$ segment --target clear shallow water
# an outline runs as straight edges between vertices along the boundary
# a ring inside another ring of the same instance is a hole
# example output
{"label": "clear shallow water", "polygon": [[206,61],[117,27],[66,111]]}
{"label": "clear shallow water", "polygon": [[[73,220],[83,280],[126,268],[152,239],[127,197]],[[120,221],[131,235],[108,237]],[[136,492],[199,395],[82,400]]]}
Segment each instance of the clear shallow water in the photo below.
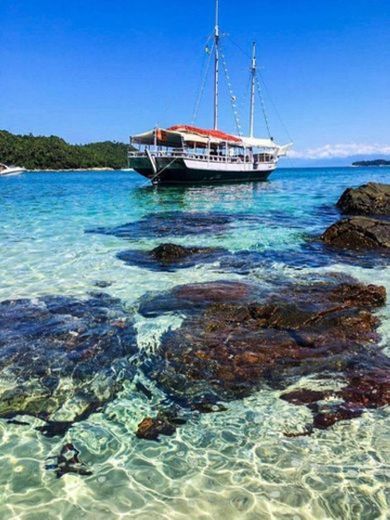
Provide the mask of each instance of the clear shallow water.
{"label": "clear shallow water", "polygon": [[[330,518],[387,518],[386,495],[389,427],[387,410],[378,410],[309,437],[285,438],[284,430],[301,431],[310,417],[308,410],[280,401],[277,391],[263,391],[249,398],[229,404],[227,413],[195,416],[171,438],[164,438],[157,444],[139,440],[133,435],[141,419],[153,412],[158,390],[151,402],[135,391],[133,382],[128,382],[124,391],[103,411],[76,425],[66,434],[66,441],[76,444],[85,463],[94,471],[92,476],[65,475],[61,480],[45,469],[48,456],[58,454],[65,440],[44,438],[32,427],[12,425],[0,420],[0,518],[225,518],[325,519]],[[384,284],[390,291],[390,268],[383,263],[355,267],[348,258],[322,254],[319,262],[315,250],[302,249],[307,236],[318,234],[339,217],[333,205],[345,188],[372,180],[388,182],[390,169],[290,169],[277,172],[269,183],[211,187],[157,189],[146,186],[142,178],[130,173],[36,173],[0,180],[0,301],[11,298],[32,298],[45,295],[87,296],[97,281],[113,282],[105,291],[121,299],[130,310],[147,291],[163,291],[183,283],[221,279],[241,279],[240,273],[227,272],[217,263],[171,272],[155,272],[122,263],[115,254],[127,249],[149,249],[166,240],[187,245],[221,246],[233,252],[250,249],[261,253],[265,261],[256,263],[245,276],[271,286],[290,279],[299,279],[329,271],[346,272],[365,282]],[[119,226],[162,212],[207,212],[238,214],[234,223],[218,233],[168,237],[136,235],[127,240],[113,236],[84,232],[90,228]],[[166,317],[150,320],[137,316],[138,348],[153,351],[163,330],[181,323],[178,317]],[[390,307],[380,310],[383,345],[387,346],[390,335]]]}

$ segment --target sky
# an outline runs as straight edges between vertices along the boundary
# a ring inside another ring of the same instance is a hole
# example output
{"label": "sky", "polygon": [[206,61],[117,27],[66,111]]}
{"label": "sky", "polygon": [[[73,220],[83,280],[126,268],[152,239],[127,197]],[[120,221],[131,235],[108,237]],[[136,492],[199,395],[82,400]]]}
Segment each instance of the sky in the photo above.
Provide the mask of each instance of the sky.
{"label": "sky", "polygon": [[[129,135],[147,130],[157,125],[164,127],[179,123],[191,123],[204,69],[208,58],[205,48],[214,23],[214,0],[198,0],[194,2],[148,0],[148,2],[124,0],[0,0],[0,128],[13,132],[60,136],[75,144],[107,139],[127,142]],[[252,41],[257,41],[260,72],[264,82],[263,95],[273,137],[282,143],[294,141],[292,159],[310,164],[327,161],[348,162],[351,157],[390,156],[390,0],[246,0],[221,0],[222,50],[244,133],[248,131],[248,104],[249,57]],[[225,75],[225,68],[222,64],[221,79],[221,129],[236,132]],[[212,77],[210,68],[196,122],[199,126],[212,127]],[[266,131],[260,102],[257,98],[256,135],[263,136]]]}

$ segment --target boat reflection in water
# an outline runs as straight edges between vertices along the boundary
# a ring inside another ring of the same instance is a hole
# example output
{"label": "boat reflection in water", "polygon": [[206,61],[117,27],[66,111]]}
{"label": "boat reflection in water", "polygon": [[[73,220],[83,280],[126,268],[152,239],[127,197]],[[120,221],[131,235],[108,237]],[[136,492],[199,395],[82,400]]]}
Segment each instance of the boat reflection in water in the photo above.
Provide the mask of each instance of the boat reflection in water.
{"label": "boat reflection in water", "polygon": [[206,184],[188,185],[173,185],[164,187],[164,189],[159,189],[159,185],[144,185],[134,189],[130,195],[137,207],[160,207],[162,211],[172,208],[192,211],[198,207],[200,212],[221,205],[225,207],[231,204],[235,206],[238,202],[242,202],[242,209],[253,207],[260,192],[268,193],[277,189],[276,183],[263,182],[261,183],[255,182],[241,183],[228,183],[221,185]]}

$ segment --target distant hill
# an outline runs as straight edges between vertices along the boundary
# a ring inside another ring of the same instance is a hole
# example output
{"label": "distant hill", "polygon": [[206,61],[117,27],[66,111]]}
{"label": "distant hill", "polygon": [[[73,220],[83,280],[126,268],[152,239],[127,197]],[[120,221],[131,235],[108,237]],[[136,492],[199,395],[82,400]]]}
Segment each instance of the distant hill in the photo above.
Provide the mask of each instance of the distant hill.
{"label": "distant hill", "polygon": [[373,166],[390,166],[390,160],[378,159],[376,160],[372,160],[358,161],[353,163],[353,166],[372,167]]}
{"label": "distant hill", "polygon": [[109,141],[92,143],[83,145],[71,145],[61,138],[54,136],[49,137],[28,135],[16,135],[0,129],[0,162],[7,164],[13,164],[30,169],[62,169],[107,168],[120,169],[127,166],[127,153],[129,146],[123,143]]}

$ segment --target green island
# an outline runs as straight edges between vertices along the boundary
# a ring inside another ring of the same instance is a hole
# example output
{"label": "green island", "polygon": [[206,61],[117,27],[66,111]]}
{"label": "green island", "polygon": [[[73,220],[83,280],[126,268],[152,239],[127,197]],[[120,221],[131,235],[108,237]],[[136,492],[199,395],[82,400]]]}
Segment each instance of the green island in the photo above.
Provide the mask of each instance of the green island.
{"label": "green island", "polygon": [[390,166],[390,160],[378,159],[374,160],[372,160],[358,161],[353,163],[353,166],[370,167],[374,166],[377,167],[386,166]]}
{"label": "green island", "polygon": [[123,143],[108,141],[77,145],[70,144],[60,137],[50,136],[16,135],[4,130],[0,130],[0,162],[7,164],[16,164],[32,170],[63,170],[101,168],[119,169],[127,167],[127,154],[129,146]]}

